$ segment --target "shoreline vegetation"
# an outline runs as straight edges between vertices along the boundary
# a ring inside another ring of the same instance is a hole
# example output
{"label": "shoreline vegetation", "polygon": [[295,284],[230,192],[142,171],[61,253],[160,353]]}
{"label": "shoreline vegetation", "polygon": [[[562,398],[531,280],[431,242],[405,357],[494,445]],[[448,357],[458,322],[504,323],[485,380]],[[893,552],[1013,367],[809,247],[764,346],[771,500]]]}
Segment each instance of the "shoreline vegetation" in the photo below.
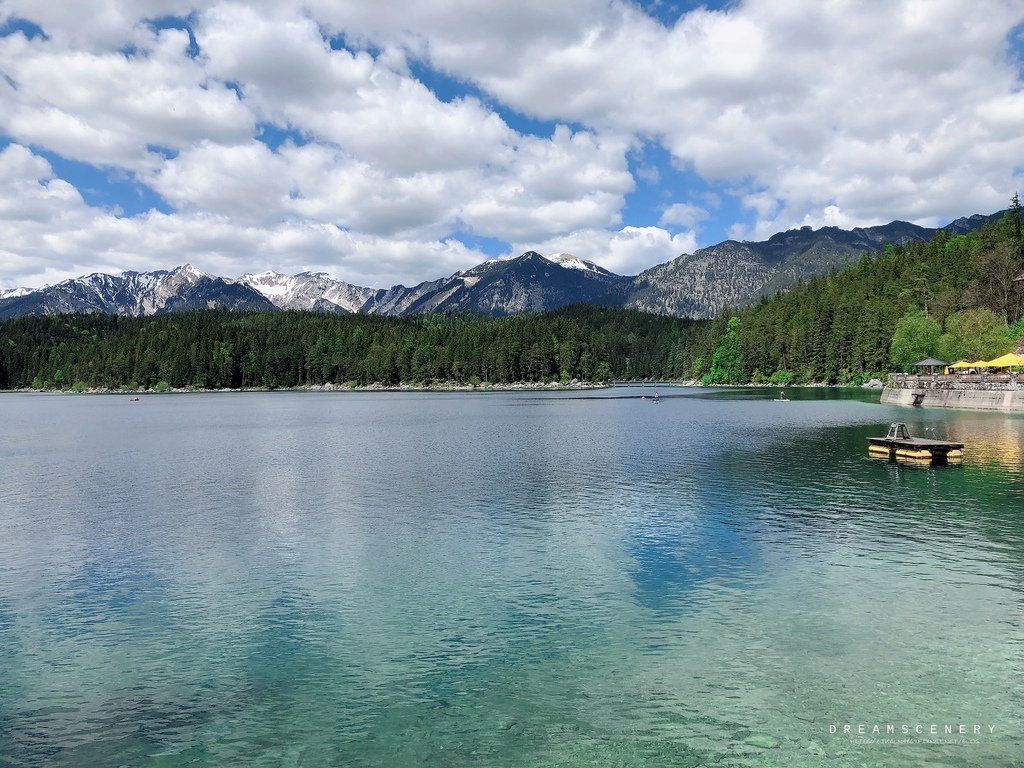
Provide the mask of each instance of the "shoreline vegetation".
{"label": "shoreline vegetation", "polygon": [[[139,395],[274,392],[324,392],[347,393],[384,392],[451,392],[472,393],[505,392],[580,391],[612,389],[636,389],[644,387],[673,389],[736,388],[772,389],[778,385],[765,383],[757,384],[704,384],[697,379],[673,381],[631,381],[601,382],[572,381],[565,383],[556,381],[544,382],[483,383],[477,385],[455,382],[409,383],[386,385],[378,383],[358,385],[351,382],[344,384],[301,385],[285,388],[252,387],[207,389],[199,388],[152,388],[148,389],[112,388],[28,388],[0,390],[0,394],[123,395]],[[858,385],[844,384],[810,383],[785,385],[789,389],[839,388],[882,389],[884,385],[880,380],[874,379]]]}
{"label": "shoreline vegetation", "polygon": [[[469,392],[510,391],[552,391],[591,390],[612,388],[610,384],[598,382],[572,382],[565,384],[553,381],[532,383],[520,382],[499,384],[485,383],[474,385],[455,382],[385,385],[378,383],[359,385],[352,383],[338,384],[330,383],[277,388],[262,387],[228,388],[201,388],[193,387],[179,388],[165,387],[145,389],[117,388],[79,388],[57,389],[53,388],[0,390],[0,394],[109,394],[142,395],[220,393],[278,392]],[[693,384],[674,384],[674,386],[692,386]]]}
{"label": "shoreline vegetation", "polygon": [[496,317],[467,314],[394,316],[286,311],[260,312],[200,310],[136,317],[93,314],[26,316],[0,321],[0,390],[121,391],[130,392],[271,390],[304,388],[464,390],[554,388],[615,381],[690,382],[705,385],[860,385],[886,380],[888,372],[911,371],[915,362],[930,357],[948,361],[993,359],[1024,345],[1024,235],[1017,196],[1002,219],[966,236],[940,230],[931,241],[892,245],[837,272],[797,283],[739,311],[724,308],[714,320],[697,320],[580,304],[545,312]]}

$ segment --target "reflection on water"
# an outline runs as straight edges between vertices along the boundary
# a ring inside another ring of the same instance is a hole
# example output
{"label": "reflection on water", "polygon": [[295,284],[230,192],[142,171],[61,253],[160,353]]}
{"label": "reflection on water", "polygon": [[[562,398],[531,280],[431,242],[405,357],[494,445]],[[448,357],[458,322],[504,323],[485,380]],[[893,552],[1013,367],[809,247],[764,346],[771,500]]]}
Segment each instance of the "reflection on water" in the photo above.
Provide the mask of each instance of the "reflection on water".
{"label": "reflection on water", "polygon": [[[578,765],[1012,765],[1024,751],[1018,726],[1024,716],[1024,533],[1020,455],[1024,418],[880,406],[858,391],[792,390],[790,403],[776,403],[777,390],[662,390],[658,405],[625,388],[594,393],[447,395],[381,393],[150,396],[130,407],[119,397],[0,397],[0,660],[0,763],[16,766],[212,765],[495,766]],[[865,440],[894,422],[966,444],[963,466],[918,468],[868,459]],[[914,734],[897,745],[843,734],[844,725],[910,728],[967,724],[993,730],[958,744]]]}
{"label": "reflection on water", "polygon": [[1024,434],[1020,417],[987,415],[987,418],[980,418],[976,420],[965,419],[956,425],[956,431],[964,435],[971,441],[970,447],[975,463],[980,465],[989,464],[1011,471],[1019,471],[1024,464]]}

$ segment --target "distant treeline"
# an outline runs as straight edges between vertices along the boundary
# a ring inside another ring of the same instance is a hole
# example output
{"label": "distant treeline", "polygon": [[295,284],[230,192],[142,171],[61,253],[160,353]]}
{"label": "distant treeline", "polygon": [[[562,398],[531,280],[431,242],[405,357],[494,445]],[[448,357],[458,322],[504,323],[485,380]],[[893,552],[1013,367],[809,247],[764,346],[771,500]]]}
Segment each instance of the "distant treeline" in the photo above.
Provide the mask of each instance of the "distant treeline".
{"label": "distant treeline", "polygon": [[97,314],[26,317],[0,322],[0,389],[83,388],[282,388],[319,384],[354,385],[449,382],[496,383],[585,380],[682,378],[690,370],[696,336],[707,323],[576,304],[553,312],[496,319],[470,315],[399,317],[291,312],[236,313],[227,311],[201,311],[132,318]]}

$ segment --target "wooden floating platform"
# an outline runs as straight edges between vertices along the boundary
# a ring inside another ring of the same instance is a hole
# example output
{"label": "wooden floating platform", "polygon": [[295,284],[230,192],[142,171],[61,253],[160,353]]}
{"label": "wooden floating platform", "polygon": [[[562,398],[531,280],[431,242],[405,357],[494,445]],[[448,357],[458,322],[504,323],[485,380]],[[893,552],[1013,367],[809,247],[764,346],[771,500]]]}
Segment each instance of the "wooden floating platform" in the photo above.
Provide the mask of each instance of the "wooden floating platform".
{"label": "wooden floating platform", "polygon": [[889,433],[884,437],[869,437],[869,455],[881,458],[892,458],[925,463],[955,463],[962,459],[964,443],[911,437],[905,423],[895,423],[890,426]]}

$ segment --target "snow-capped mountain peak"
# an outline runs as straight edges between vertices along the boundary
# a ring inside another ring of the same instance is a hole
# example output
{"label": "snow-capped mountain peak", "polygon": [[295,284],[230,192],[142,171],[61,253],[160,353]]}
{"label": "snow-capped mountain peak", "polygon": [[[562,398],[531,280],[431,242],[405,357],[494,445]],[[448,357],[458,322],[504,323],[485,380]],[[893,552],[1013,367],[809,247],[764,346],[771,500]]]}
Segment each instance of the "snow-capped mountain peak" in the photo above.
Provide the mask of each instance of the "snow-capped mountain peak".
{"label": "snow-capped mountain peak", "polygon": [[374,293],[372,289],[357,287],[336,279],[323,272],[304,272],[294,276],[289,276],[269,270],[258,274],[244,274],[236,280],[261,294],[280,309],[285,309],[351,312],[359,311]]}
{"label": "snow-capped mountain peak", "polygon": [[189,263],[170,271],[169,275],[181,279],[187,280],[194,283],[200,279],[205,278],[213,279],[215,276],[202,271],[198,269]]}
{"label": "snow-capped mountain peak", "polygon": [[604,278],[616,277],[614,273],[600,266],[594,262],[565,252],[561,252],[545,257],[547,260],[560,266],[567,269],[575,269],[601,276]]}
{"label": "snow-capped mountain peak", "polygon": [[566,268],[579,269],[589,271],[599,271],[600,269],[597,265],[590,261],[577,257],[572,254],[564,252],[561,252],[544,257],[550,261]]}
{"label": "snow-capped mountain peak", "polygon": [[259,273],[245,273],[234,281],[247,285],[273,301],[277,298],[286,298],[296,290],[296,279],[269,269]]}
{"label": "snow-capped mountain peak", "polygon": [[263,282],[273,282],[280,278],[285,278],[288,276],[269,269],[259,273],[247,273],[241,276],[238,280],[251,280]]}

